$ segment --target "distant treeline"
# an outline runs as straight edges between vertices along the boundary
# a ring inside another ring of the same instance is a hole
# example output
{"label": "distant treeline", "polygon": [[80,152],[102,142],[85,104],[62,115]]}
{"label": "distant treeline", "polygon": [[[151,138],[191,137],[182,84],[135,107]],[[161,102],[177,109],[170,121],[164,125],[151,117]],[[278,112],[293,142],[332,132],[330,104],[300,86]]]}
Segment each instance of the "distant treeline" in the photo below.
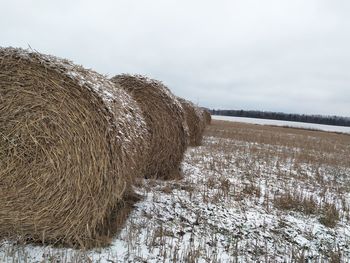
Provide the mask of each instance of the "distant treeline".
{"label": "distant treeline", "polygon": [[229,116],[242,117],[255,118],[268,119],[279,120],[299,122],[313,123],[320,124],[340,126],[346,126],[350,127],[350,118],[348,117],[331,116],[315,115],[296,114],[292,114],[277,112],[256,111],[236,110],[210,110],[212,115],[220,115]]}

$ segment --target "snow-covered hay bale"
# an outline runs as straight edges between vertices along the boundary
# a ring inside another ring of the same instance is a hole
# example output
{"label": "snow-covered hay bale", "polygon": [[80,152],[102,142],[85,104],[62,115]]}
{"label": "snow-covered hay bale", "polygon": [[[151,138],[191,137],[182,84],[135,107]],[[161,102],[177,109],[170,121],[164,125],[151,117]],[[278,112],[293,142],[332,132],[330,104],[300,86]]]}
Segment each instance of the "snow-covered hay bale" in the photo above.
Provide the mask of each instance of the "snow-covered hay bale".
{"label": "snow-covered hay bale", "polygon": [[185,113],[185,117],[189,132],[189,137],[188,142],[190,146],[199,146],[201,143],[203,135],[204,127],[202,121],[202,114],[199,108],[190,101],[177,97],[180,102],[183,108]]}
{"label": "snow-covered hay bale", "polygon": [[150,146],[150,150],[148,154],[148,158],[145,175],[146,178],[171,179],[180,177],[180,164],[183,158],[187,144],[185,120],[184,113],[181,105],[176,98],[165,85],[158,81],[137,75],[130,75],[124,74],[113,77],[112,81],[122,86],[138,103],[151,133]]}
{"label": "snow-covered hay bale", "polygon": [[104,76],[62,59],[25,50],[12,48],[0,48],[0,237],[28,239],[35,242],[46,242],[86,248],[105,244],[116,229],[122,223],[128,209],[125,205],[133,194],[130,184],[135,176],[139,176],[140,166],[139,161],[143,152],[147,133],[146,124],[136,103],[127,92],[118,88]]}

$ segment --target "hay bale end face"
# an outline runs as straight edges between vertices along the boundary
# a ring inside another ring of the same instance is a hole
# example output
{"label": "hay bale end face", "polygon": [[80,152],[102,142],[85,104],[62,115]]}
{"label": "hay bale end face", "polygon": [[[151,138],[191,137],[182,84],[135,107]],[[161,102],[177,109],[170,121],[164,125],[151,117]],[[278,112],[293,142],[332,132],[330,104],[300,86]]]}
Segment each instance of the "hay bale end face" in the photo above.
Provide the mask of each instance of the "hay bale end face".
{"label": "hay bale end face", "polygon": [[145,119],[151,133],[150,144],[150,149],[145,174],[145,178],[173,179],[181,177],[180,166],[182,160],[186,149],[187,143],[186,127],[184,113],[181,105],[173,94],[161,82],[137,75],[124,75],[114,76],[111,80],[115,83],[123,87],[126,91],[130,93],[137,102],[142,110]]}
{"label": "hay bale end face", "polygon": [[29,239],[35,242],[46,242],[84,248],[102,245],[108,242],[115,229],[115,221],[122,223],[126,213],[123,204],[128,203],[127,197],[134,195],[130,186],[135,177],[140,176],[139,155],[148,150],[144,148],[144,141],[148,139],[146,124],[136,103],[124,90],[118,88],[106,78],[91,70],[87,70],[68,61],[51,56],[14,48],[0,48],[0,237]]}
{"label": "hay bale end face", "polygon": [[180,102],[183,108],[184,109],[186,122],[189,130],[189,141],[188,139],[189,146],[197,146],[201,145],[203,135],[204,127],[202,123],[202,115],[199,108],[190,101],[177,97]]}

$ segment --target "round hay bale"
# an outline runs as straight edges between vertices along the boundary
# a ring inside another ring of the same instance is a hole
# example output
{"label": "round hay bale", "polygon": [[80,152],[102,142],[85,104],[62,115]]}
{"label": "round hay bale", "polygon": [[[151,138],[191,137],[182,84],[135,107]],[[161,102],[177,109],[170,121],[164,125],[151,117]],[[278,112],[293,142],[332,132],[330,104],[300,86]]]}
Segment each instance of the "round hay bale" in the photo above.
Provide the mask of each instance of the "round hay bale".
{"label": "round hay bale", "polygon": [[118,88],[105,77],[91,70],[87,70],[66,60],[21,49],[9,48],[0,48],[0,237],[28,239],[34,242],[46,242],[86,248],[105,244],[125,218],[130,208],[126,206],[133,193],[130,185],[135,177],[139,175],[141,153],[146,151],[144,141],[148,141],[146,124],[136,103],[123,89]]}
{"label": "round hay bale", "polygon": [[176,98],[165,85],[158,81],[138,75],[130,75],[124,74],[113,77],[111,80],[129,92],[138,103],[151,133],[150,144],[150,150],[148,154],[148,158],[145,175],[145,178],[173,179],[181,177],[180,166],[187,144],[185,119],[183,110],[180,104]]}
{"label": "round hay bale", "polygon": [[[196,107],[199,109],[197,109],[199,113],[201,121],[201,125],[204,133],[205,128],[208,124],[209,119],[207,115],[207,111],[206,109],[201,107]],[[210,119],[211,121],[211,117],[210,115]]]}
{"label": "round hay bale", "polygon": [[202,108],[205,121],[206,125],[210,125],[211,123],[211,114],[208,109],[204,108]]}
{"label": "round hay bale", "polygon": [[203,135],[203,128],[201,112],[200,112],[199,108],[190,101],[177,97],[180,102],[183,108],[184,109],[186,122],[189,130],[189,138],[188,140],[189,146],[197,146],[201,145],[201,143]]}

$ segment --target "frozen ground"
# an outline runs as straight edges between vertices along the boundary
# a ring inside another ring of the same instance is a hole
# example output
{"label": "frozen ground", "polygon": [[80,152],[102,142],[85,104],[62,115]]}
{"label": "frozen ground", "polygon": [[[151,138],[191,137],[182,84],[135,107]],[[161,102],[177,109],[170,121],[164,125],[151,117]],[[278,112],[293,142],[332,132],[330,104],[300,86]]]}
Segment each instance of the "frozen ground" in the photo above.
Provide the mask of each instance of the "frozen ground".
{"label": "frozen ground", "polygon": [[278,128],[215,121],[208,129],[202,146],[188,149],[183,164],[184,179],[177,181],[167,181],[145,180],[136,190],[145,197],[137,205],[122,231],[108,248],[86,251],[9,243],[5,242],[0,244],[0,262],[350,262],[350,192],[350,165],[348,159],[350,148],[350,136],[311,131],[299,131],[294,129]]}
{"label": "frozen ground", "polygon": [[218,120],[220,120],[238,122],[256,124],[266,125],[283,126],[293,127],[300,128],[311,129],[327,131],[335,132],[350,133],[350,127],[337,126],[327,125],[309,123],[297,122],[288,121],[272,120],[266,119],[252,118],[238,117],[226,116],[212,115],[213,119]]}

